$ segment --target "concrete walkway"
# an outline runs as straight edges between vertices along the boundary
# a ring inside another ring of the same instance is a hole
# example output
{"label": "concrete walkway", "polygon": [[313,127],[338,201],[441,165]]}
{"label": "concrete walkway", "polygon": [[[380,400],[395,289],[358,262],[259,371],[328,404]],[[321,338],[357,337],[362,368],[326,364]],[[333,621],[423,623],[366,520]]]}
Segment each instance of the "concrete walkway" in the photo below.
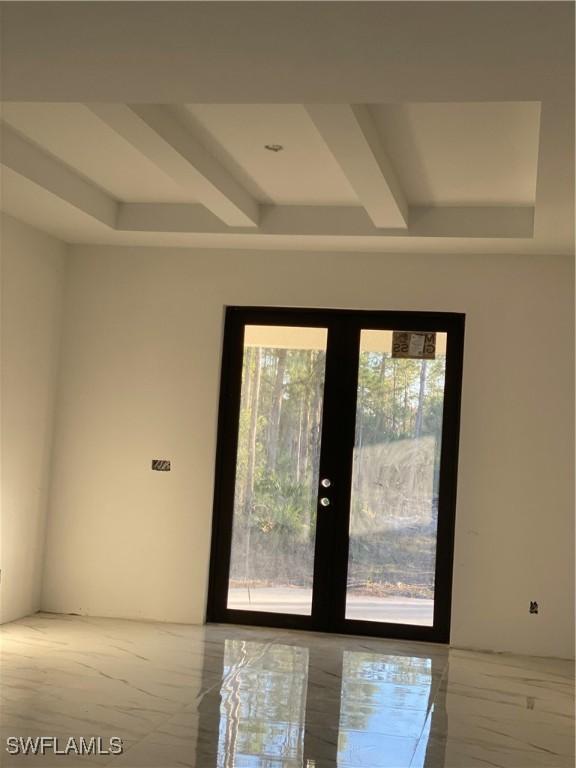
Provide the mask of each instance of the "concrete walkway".
{"label": "concrete walkway", "polygon": [[[346,618],[352,619],[433,626],[433,600],[429,599],[398,597],[374,597],[350,594],[348,598]],[[229,589],[228,607],[233,609],[304,615],[310,615],[312,589],[292,587],[257,587],[250,589],[250,596],[246,588],[233,588]]]}

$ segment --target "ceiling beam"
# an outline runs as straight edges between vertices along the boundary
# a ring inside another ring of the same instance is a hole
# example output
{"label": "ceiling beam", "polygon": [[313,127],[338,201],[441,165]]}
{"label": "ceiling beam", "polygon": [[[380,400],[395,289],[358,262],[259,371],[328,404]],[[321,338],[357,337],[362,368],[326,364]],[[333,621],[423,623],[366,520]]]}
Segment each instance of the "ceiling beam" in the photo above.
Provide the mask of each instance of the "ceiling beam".
{"label": "ceiling beam", "polygon": [[257,227],[259,220],[259,204],[221,164],[193,135],[189,127],[179,120],[167,105],[145,105],[103,104],[99,103],[85,105],[95,114],[181,186],[189,190],[193,197],[227,225],[242,227]]}
{"label": "ceiling beam", "polygon": [[115,228],[118,208],[117,201],[98,187],[81,176],[74,170],[23,136],[3,121],[0,125],[1,133],[1,161],[3,165],[92,217],[110,227]]}
{"label": "ceiling beam", "polygon": [[361,236],[375,238],[398,237],[427,238],[532,238],[534,230],[534,208],[506,206],[498,207],[412,207],[407,212],[408,227],[376,227],[362,206],[284,206],[260,205],[260,223],[257,229],[244,226],[229,226],[202,204],[156,203],[127,203],[119,202],[57,158],[26,138],[6,123],[2,123],[2,164],[17,174],[114,230],[128,232],[211,234],[247,234],[292,236],[296,238],[306,236]]}
{"label": "ceiling beam", "polygon": [[332,104],[306,104],[306,109],[328,147],[345,174],[375,226],[381,228],[404,228],[408,226],[408,206],[402,189],[388,157],[382,145],[374,122],[367,108],[362,105]]}
{"label": "ceiling beam", "polygon": [[[410,209],[408,228],[376,228],[362,207],[304,206],[276,206],[263,205],[258,235],[323,236],[409,237],[478,238],[531,238],[533,234],[534,209],[529,207],[438,207]],[[246,229],[227,227],[201,205],[128,203],[120,206],[117,228],[122,231],[191,233],[198,234],[236,234],[249,233]]]}

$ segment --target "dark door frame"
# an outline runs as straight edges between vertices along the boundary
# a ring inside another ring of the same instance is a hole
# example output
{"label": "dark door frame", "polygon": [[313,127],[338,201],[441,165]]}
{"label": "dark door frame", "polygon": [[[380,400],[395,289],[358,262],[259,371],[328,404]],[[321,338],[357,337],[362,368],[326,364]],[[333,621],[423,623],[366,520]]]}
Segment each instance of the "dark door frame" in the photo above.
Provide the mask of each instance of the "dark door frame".
{"label": "dark door frame", "polygon": [[[225,327],[222,359],[212,536],[207,612],[207,621],[355,634],[448,643],[450,628],[459,431],[465,315],[459,313],[247,307],[226,307]],[[345,619],[349,511],[356,412],[356,407],[342,408],[342,403],[356,404],[360,329],[437,331],[447,333],[446,363],[439,487],[434,612],[433,627]],[[306,616],[231,609],[226,607],[231,548],[244,334],[244,325],[285,325],[328,328],[320,462],[320,476],[335,478],[341,487],[333,487],[336,495],[329,514],[318,510],[316,534],[312,615]]]}

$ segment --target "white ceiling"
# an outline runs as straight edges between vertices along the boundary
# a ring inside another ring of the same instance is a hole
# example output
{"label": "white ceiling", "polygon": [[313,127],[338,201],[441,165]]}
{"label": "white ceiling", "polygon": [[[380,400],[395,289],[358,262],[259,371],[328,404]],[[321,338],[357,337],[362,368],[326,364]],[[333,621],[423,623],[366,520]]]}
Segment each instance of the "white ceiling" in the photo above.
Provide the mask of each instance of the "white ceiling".
{"label": "white ceiling", "polygon": [[[535,205],[540,107],[538,102],[498,103],[406,104],[370,105],[379,134],[378,138],[389,156],[410,205]],[[225,168],[234,176],[259,203],[278,205],[361,206],[359,198],[303,105],[263,105],[201,104],[168,108]],[[3,103],[2,121],[121,202],[195,203],[197,198],[193,187],[180,185],[142,152],[81,103]],[[265,145],[283,145],[281,152],[266,151]]]}
{"label": "white ceiling", "polygon": [[[3,58],[3,210],[68,241],[209,247],[499,253],[571,253],[573,249],[573,32],[565,33],[572,10],[569,3],[370,3],[359,14],[356,3],[193,3],[67,4],[4,4],[5,51]],[[278,153],[265,150],[266,143],[284,146]]]}
{"label": "white ceiling", "polygon": [[[199,104],[185,106],[193,119],[192,128],[202,127],[201,135],[210,149],[222,163],[241,178],[259,201],[282,205],[359,205],[356,195],[345,175],[328,149],[303,106],[296,104]],[[278,144],[284,146],[284,150],[276,153],[264,150],[265,144]]]}
{"label": "white ceiling", "polygon": [[464,103],[435,103],[374,105],[372,111],[384,142],[391,156],[406,196],[413,205],[535,205],[540,121],[540,102],[468,102]]}
{"label": "white ceiling", "polygon": [[83,104],[49,103],[14,103],[2,104],[2,115],[4,122],[13,127],[54,156],[118,200],[134,202],[196,202],[191,191],[180,186],[139,151],[100,120]]}

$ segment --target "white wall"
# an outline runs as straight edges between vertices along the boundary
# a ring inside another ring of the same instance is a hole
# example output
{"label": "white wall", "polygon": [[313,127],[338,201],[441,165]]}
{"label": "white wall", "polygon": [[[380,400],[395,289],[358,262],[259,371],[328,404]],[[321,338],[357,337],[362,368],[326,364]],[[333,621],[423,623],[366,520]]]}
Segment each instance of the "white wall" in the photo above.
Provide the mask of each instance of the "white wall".
{"label": "white wall", "polygon": [[2,575],[0,590],[0,622],[10,621],[39,610],[46,523],[56,381],[61,330],[66,252],[65,244],[3,215],[1,223],[2,292],[1,366],[1,437],[2,501],[0,564]]}
{"label": "white wall", "polygon": [[[467,313],[453,608],[452,643],[461,646],[561,656],[572,654],[573,607],[571,474],[572,470],[572,269],[569,259],[558,257],[414,256],[203,251],[85,246],[74,249],[71,259],[52,502],[43,608],[56,611],[188,622],[203,621],[207,586],[223,310],[226,304],[241,304],[458,311]],[[174,468],[169,474],[150,471],[151,458],[171,458]],[[528,615],[529,599],[539,600],[540,615]]]}

